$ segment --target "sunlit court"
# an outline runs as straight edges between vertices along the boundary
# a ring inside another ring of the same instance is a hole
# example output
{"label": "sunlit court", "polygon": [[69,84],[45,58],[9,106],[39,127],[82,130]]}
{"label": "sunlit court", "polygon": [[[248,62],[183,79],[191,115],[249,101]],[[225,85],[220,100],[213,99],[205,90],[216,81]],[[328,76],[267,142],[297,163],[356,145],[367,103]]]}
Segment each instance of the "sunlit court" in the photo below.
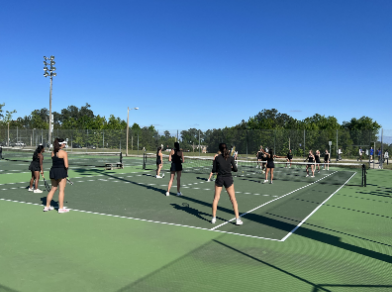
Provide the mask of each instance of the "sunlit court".
{"label": "sunlit court", "polygon": [[2,50],[0,64],[0,292],[235,292],[239,291],[272,292],[367,292],[392,291],[391,269],[392,259],[392,167],[388,157],[392,147],[391,97],[392,3],[380,0],[312,1],[223,0],[207,1],[152,0],[140,1],[5,1],[0,9]]}

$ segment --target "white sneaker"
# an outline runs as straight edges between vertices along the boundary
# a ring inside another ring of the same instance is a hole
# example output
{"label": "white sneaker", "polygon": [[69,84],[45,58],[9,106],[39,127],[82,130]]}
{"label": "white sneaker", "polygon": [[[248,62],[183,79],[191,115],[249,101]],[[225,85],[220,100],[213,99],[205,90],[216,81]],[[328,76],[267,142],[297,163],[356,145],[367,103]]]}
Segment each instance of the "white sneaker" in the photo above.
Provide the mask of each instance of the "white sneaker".
{"label": "white sneaker", "polygon": [[216,223],[216,217],[214,217],[211,219],[211,223],[214,224]]}
{"label": "white sneaker", "polygon": [[29,193],[30,192],[33,192],[35,190],[32,188],[28,188]]}
{"label": "white sneaker", "polygon": [[309,174],[307,174],[306,177],[309,177]]}
{"label": "white sneaker", "polygon": [[291,166],[288,167],[291,168]]}
{"label": "white sneaker", "polygon": [[208,178],[207,182],[211,182],[210,178],[209,180]]}
{"label": "white sneaker", "polygon": [[237,218],[236,221],[236,225],[243,225],[243,221],[239,218]]}
{"label": "white sneaker", "polygon": [[46,212],[54,210],[54,207],[50,206],[51,207],[47,207],[45,206],[43,210],[43,212]]}
{"label": "white sneaker", "polygon": [[62,209],[58,209],[58,213],[62,214],[63,213],[67,213],[71,210],[65,208],[64,206]]}
{"label": "white sneaker", "polygon": [[168,192],[166,192],[166,196],[170,196],[170,193]]}
{"label": "white sneaker", "polygon": [[179,192],[178,191],[177,196],[182,196],[182,194],[183,193]]}
{"label": "white sneaker", "polygon": [[273,181],[270,181],[270,184],[273,184]]}
{"label": "white sneaker", "polygon": [[37,189],[32,192],[37,193],[42,193],[44,192],[38,189]]}
{"label": "white sneaker", "polygon": [[265,171],[263,169],[262,173],[265,174]]}
{"label": "white sneaker", "polygon": [[264,180],[263,184],[267,183],[268,181],[269,180]]}
{"label": "white sneaker", "polygon": [[311,178],[314,178],[316,176],[311,176]]}
{"label": "white sneaker", "polygon": [[155,177],[159,179],[163,177],[157,175],[157,176]]}
{"label": "white sneaker", "polygon": [[320,173],[320,171],[317,172]]}
{"label": "white sneaker", "polygon": [[165,176],[164,172],[163,174],[162,172],[162,178],[166,177]]}

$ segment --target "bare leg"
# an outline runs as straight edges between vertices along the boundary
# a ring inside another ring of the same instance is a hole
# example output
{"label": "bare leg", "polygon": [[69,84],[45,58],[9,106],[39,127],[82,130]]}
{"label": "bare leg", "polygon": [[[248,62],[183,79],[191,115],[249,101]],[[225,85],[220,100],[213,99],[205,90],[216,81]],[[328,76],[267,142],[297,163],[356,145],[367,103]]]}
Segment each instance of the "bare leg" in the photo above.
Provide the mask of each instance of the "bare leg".
{"label": "bare leg", "polygon": [[47,196],[46,203],[46,207],[49,208],[54,194],[56,192],[58,185],[58,181],[54,179],[51,179],[52,185],[52,187],[50,191]]}
{"label": "bare leg", "polygon": [[272,168],[270,169],[271,173],[271,183],[273,180],[273,176],[274,168]]}
{"label": "bare leg", "polygon": [[158,164],[157,172],[157,176],[161,175],[160,174],[160,170],[161,171],[163,165],[161,163],[159,166]]}
{"label": "bare leg", "polygon": [[59,182],[59,209],[63,209],[64,205],[63,202],[64,204],[64,193],[66,192],[64,192],[66,184],[66,180],[65,178],[63,179]]}
{"label": "bare leg", "polygon": [[222,187],[219,187],[215,185],[215,191],[214,198],[212,206],[212,217],[215,218],[216,216],[217,206],[220,198],[221,190],[222,192]]}
{"label": "bare leg", "polygon": [[233,206],[234,213],[236,218],[239,218],[238,204],[236,199],[235,194],[234,184],[232,185],[226,189],[227,193],[228,193]]}
{"label": "bare leg", "polygon": [[35,176],[34,171],[31,171],[32,176],[31,177],[30,184],[29,188],[32,189],[33,187],[34,182],[35,178]]}
{"label": "bare leg", "polygon": [[208,180],[211,180],[211,178],[213,174],[212,171],[209,176]]}
{"label": "bare leg", "polygon": [[308,176],[309,174],[309,169],[308,171],[309,165],[306,165],[306,171]]}
{"label": "bare leg", "polygon": [[265,179],[266,180],[268,180],[268,174],[270,169],[268,168],[266,168]]}
{"label": "bare leg", "polygon": [[180,183],[181,175],[181,171],[178,171],[177,174],[177,191],[179,194],[180,190]]}
{"label": "bare leg", "polygon": [[311,165],[312,176],[314,176],[315,168],[315,166],[313,165]]}
{"label": "bare leg", "polygon": [[167,192],[170,192],[170,188],[171,189],[175,174],[175,172],[173,171],[171,171],[170,176],[170,178],[168,186]]}
{"label": "bare leg", "polygon": [[35,189],[38,189],[38,184],[40,175],[39,177],[39,171],[34,171],[35,179]]}

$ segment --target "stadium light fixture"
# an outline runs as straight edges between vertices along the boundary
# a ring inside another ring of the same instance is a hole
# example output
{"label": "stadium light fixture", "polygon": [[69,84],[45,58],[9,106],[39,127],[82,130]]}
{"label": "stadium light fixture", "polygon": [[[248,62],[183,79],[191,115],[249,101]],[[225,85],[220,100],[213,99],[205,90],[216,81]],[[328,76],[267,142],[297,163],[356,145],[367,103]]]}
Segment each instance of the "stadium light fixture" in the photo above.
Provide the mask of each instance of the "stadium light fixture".
{"label": "stadium light fixture", "polygon": [[129,108],[128,106],[127,122],[126,140],[126,156],[128,156],[128,147],[129,131],[129,111],[132,110],[140,110],[138,109],[140,108],[136,107],[129,109]]}
{"label": "stadium light fixture", "polygon": [[[57,76],[57,73],[55,73],[56,67],[52,66],[55,65],[55,56],[51,55],[50,58],[43,56],[44,60],[43,62],[44,64],[44,69],[43,67],[44,73],[44,77],[50,77],[50,82],[49,103],[49,125],[48,142],[50,148],[51,142],[51,136],[53,123],[52,118],[52,93],[53,81],[53,77]],[[50,64],[50,68],[46,67]],[[50,63],[47,63],[48,60],[50,60]]]}

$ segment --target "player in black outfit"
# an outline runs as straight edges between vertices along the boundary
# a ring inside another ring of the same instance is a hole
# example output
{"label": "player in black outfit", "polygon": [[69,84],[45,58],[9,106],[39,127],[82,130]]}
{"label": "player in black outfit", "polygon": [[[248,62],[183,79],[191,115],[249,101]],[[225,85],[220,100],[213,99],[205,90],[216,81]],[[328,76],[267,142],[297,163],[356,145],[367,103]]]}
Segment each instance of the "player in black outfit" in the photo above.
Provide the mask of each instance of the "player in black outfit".
{"label": "player in black outfit", "polygon": [[50,178],[52,183],[52,187],[50,192],[48,193],[46,201],[46,205],[43,211],[45,212],[50,211],[54,209],[50,204],[52,200],[53,196],[59,186],[59,206],[58,213],[65,213],[69,212],[69,209],[66,209],[63,204],[64,202],[64,192],[66,184],[67,173],[68,167],[68,157],[67,152],[62,149],[65,147],[64,139],[56,138],[53,144],[54,149],[52,152],[52,167],[50,171]]}
{"label": "player in black outfit", "polygon": [[[292,151],[290,148],[289,150],[286,157],[288,163],[289,161],[290,165],[289,168],[291,168],[293,155],[292,156]],[[287,169],[288,164],[287,162],[286,167]]]}
{"label": "player in black outfit", "polygon": [[3,152],[2,146],[0,146],[0,161],[2,158],[2,150]]}
{"label": "player in black outfit", "polygon": [[324,156],[324,170],[329,170],[330,154],[326,148]]}
{"label": "player in black outfit", "polygon": [[[40,176],[41,173],[42,177],[44,173],[43,168],[43,161],[44,159],[43,154],[45,151],[45,149],[43,145],[39,145],[36,149],[33,155],[33,159],[29,167],[29,169],[31,172],[31,178],[29,187],[28,191],[34,191],[34,193],[42,193],[42,191],[38,189],[38,184]],[[33,188],[34,180],[35,182],[35,188]]]}
{"label": "player in black outfit", "polygon": [[284,158],[286,157],[274,155],[273,153],[273,149],[271,148],[268,153],[266,152],[264,152],[267,162],[265,175],[265,179],[263,183],[267,183],[268,181],[268,174],[269,172],[272,174],[270,175],[271,179],[270,183],[272,184],[273,182],[274,163],[274,158]]}
{"label": "player in black outfit", "polygon": [[310,163],[306,165],[306,170],[307,174],[306,177],[310,176],[309,175],[309,167],[310,165],[312,172],[312,176],[310,177],[316,177],[314,176],[315,168],[314,166],[315,158],[313,154],[311,149],[309,152],[309,154],[305,161],[307,161]]}
{"label": "player in black outfit", "polygon": [[178,142],[174,142],[174,149],[170,151],[169,160],[171,162],[170,175],[170,180],[168,186],[167,193],[166,191],[166,196],[170,196],[170,190],[175,176],[177,173],[177,196],[182,196],[182,194],[180,191],[180,181],[182,169],[182,163],[184,163],[185,162],[184,157],[182,150],[181,150]]}
{"label": "player in black outfit", "polygon": [[321,164],[320,159],[320,151],[318,150],[316,150],[315,159],[316,164],[315,167],[315,171],[318,167],[318,173],[320,173],[320,162]]}
{"label": "player in black outfit", "polygon": [[158,147],[156,157],[156,163],[157,167],[156,174],[156,178],[163,178],[164,176],[164,174],[163,173],[161,177],[160,174],[160,172],[163,166],[163,161],[162,148],[160,147]]}
{"label": "player in black outfit", "polygon": [[218,155],[215,159],[213,163],[213,173],[218,173],[217,178],[215,182],[215,193],[213,202],[212,207],[212,217],[211,223],[214,224],[216,223],[216,215],[217,207],[220,197],[223,186],[225,187],[228,194],[232,203],[236,220],[236,225],[242,225],[243,223],[239,216],[238,206],[237,201],[235,196],[235,192],[233,179],[231,173],[233,171],[237,173],[238,169],[234,159],[230,154],[225,143],[219,143],[219,149],[222,154]]}
{"label": "player in black outfit", "polygon": [[257,160],[258,162],[260,161],[260,163],[257,163],[256,168],[265,168],[261,165],[263,165],[263,163],[261,163],[262,160],[263,162],[263,150],[262,146],[260,146],[260,150],[256,153]]}

